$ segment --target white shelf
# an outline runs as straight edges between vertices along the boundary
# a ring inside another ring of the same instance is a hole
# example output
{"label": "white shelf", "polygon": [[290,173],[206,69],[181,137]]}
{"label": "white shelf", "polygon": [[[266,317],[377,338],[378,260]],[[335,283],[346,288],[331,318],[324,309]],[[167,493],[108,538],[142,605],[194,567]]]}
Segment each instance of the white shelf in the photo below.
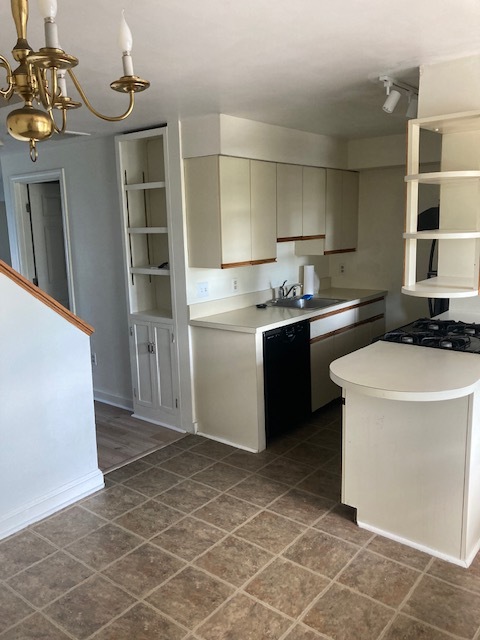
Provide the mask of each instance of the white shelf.
{"label": "white shelf", "polygon": [[161,269],[157,266],[143,265],[145,266],[131,267],[130,270],[131,274],[143,275],[168,276],[170,275],[170,269],[161,268]]}
{"label": "white shelf", "polygon": [[462,181],[467,180],[480,180],[480,171],[476,170],[463,170],[461,171],[450,171],[414,174],[405,176],[405,182],[416,182],[426,184],[442,184]]}
{"label": "white shelf", "polygon": [[423,129],[425,129],[442,134],[466,132],[480,131],[480,111],[469,111],[458,113],[422,118],[410,121],[413,126],[417,125]]}
{"label": "white shelf", "polygon": [[156,308],[151,309],[130,313],[132,320],[153,320],[158,321],[160,320],[166,324],[173,324],[172,312],[168,309]]}
{"label": "white shelf", "polygon": [[437,298],[452,298],[473,297],[478,295],[478,285],[474,286],[471,279],[455,277],[441,276],[417,282],[413,285],[402,286],[402,293],[413,296]]}
{"label": "white shelf", "polygon": [[124,185],[125,190],[139,190],[158,189],[165,188],[165,181],[159,181],[157,182],[138,183],[128,184]]}
{"label": "white shelf", "polygon": [[428,230],[413,232],[407,232],[403,234],[403,239],[409,239],[430,240],[436,239],[440,240],[459,239],[473,239],[480,238],[480,231],[457,230],[441,229],[436,229],[432,230]]}
{"label": "white shelf", "polygon": [[135,234],[139,235],[148,234],[168,234],[168,227],[129,227],[127,230],[129,234],[135,235]]}

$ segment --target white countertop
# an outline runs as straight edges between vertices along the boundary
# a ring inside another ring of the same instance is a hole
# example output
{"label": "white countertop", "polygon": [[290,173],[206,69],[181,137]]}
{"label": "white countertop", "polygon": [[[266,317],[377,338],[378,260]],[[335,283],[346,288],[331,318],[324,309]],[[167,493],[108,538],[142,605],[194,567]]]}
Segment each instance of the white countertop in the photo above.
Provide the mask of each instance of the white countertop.
{"label": "white countertop", "polygon": [[462,397],[480,389],[480,354],[448,351],[411,345],[378,341],[332,362],[330,366],[330,374],[333,381],[340,386],[367,395],[395,400],[412,401],[427,401],[446,400]]}
{"label": "white countertop", "polygon": [[331,288],[320,291],[318,295],[325,298],[342,299],[346,301],[321,309],[296,309],[281,307],[267,307],[263,309],[251,306],[236,310],[202,317],[190,320],[190,325],[195,326],[241,332],[254,333],[261,332],[300,321],[320,317],[333,311],[345,309],[354,304],[385,296],[387,291],[355,289]]}

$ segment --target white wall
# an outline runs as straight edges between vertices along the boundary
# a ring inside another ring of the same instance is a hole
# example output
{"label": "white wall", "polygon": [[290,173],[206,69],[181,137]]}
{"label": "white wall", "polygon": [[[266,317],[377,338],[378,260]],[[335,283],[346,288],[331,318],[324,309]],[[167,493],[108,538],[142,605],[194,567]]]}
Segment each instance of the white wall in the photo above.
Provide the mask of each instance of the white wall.
{"label": "white wall", "polygon": [[0,273],[0,298],[3,302],[0,317],[0,351],[2,359],[0,370],[0,532],[1,538],[103,487],[103,475],[98,471],[89,342],[87,335],[16,284],[5,275]]}
{"label": "white wall", "polygon": [[95,139],[64,141],[39,146],[39,159],[34,165],[29,158],[28,150],[24,144],[18,153],[3,155],[1,160],[9,225],[13,211],[10,187],[10,177],[54,169],[64,168],[66,179],[67,205],[69,210],[73,273],[77,313],[96,329],[92,337],[92,350],[96,351],[98,364],[93,368],[94,384],[97,397],[125,406],[131,406],[132,393],[131,388],[126,304],[121,239],[121,229],[113,137]]}
{"label": "white wall", "polygon": [[7,263],[7,264],[11,264],[11,259],[9,245],[8,232],[6,212],[5,202],[0,199],[0,259]]}

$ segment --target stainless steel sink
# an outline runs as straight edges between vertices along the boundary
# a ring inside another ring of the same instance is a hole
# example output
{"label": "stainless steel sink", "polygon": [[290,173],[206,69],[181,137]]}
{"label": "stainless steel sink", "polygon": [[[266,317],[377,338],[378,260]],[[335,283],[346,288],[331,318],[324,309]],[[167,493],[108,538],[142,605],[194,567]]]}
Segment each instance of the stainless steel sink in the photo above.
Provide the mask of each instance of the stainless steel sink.
{"label": "stainless steel sink", "polygon": [[315,297],[309,299],[305,299],[301,297],[296,297],[292,298],[280,298],[266,302],[268,306],[284,307],[288,308],[305,309],[320,309],[338,304],[347,301],[343,299],[339,299]]}

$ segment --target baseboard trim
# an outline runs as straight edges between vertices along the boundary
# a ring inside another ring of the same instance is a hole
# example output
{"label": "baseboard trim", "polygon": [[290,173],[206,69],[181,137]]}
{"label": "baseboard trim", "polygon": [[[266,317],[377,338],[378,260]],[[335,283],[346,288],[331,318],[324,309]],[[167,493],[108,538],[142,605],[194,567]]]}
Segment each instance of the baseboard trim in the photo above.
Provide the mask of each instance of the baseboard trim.
{"label": "baseboard trim", "polygon": [[104,486],[104,476],[98,469],[76,480],[66,484],[14,510],[0,518],[0,540],[58,511],[83,498],[103,488]]}
{"label": "baseboard trim", "polygon": [[94,389],[94,399],[100,402],[131,411],[133,411],[133,403],[131,399],[118,396],[96,389]]}
{"label": "baseboard trim", "polygon": [[258,450],[250,447],[245,446],[227,439],[225,438],[215,436],[207,434],[197,430],[196,434],[203,437],[234,447],[238,449],[253,453],[258,453]]}
{"label": "baseboard trim", "polygon": [[137,419],[172,430],[178,432],[183,433],[187,433],[183,428],[160,421],[145,417],[136,413],[132,413],[132,417]]}

